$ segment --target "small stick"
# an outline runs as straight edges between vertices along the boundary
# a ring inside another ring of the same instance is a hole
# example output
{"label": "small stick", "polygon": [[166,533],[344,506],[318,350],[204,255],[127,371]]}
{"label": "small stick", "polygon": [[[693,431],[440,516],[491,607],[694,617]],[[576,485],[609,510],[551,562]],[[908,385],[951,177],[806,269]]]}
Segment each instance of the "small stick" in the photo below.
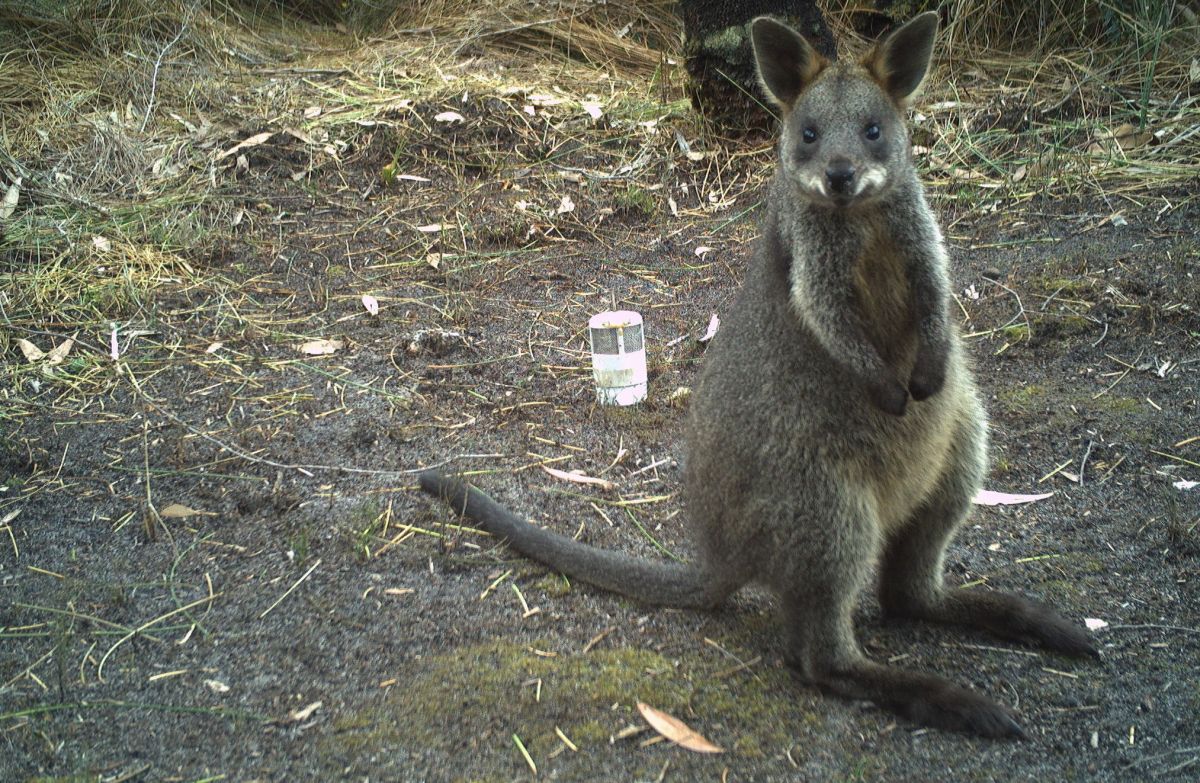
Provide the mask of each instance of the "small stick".
{"label": "small stick", "polygon": [[1085,452],[1081,460],[1079,475],[1079,483],[1082,487],[1085,477],[1085,470],[1089,456],[1093,446],[1093,441],[1089,439]]}
{"label": "small stick", "polygon": [[512,738],[514,742],[527,764],[535,775],[537,775],[537,768],[535,763],[521,740],[517,734],[513,733]]}
{"label": "small stick", "polygon": [[223,593],[215,593],[178,608],[149,621],[128,633],[115,643],[102,657],[97,667],[97,678],[103,682],[102,671],[106,661],[118,647],[142,631],[172,616],[185,612],[202,604],[210,602]]}
{"label": "small stick", "polygon": [[1068,460],[1059,465],[1046,475],[1039,479],[1038,483],[1042,483],[1049,479],[1071,464],[1071,460]]}
{"label": "small stick", "polygon": [[306,579],[310,576],[316,568],[323,562],[319,558],[298,580],[273,603],[259,615],[259,619],[262,619],[281,603],[285,599]]}

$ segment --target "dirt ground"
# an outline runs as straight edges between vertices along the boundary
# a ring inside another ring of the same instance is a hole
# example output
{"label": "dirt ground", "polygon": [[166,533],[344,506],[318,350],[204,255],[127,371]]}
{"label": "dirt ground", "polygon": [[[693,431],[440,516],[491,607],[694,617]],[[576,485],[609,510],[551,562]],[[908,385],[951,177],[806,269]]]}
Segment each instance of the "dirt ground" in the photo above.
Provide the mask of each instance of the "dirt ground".
{"label": "dirt ground", "polygon": [[[210,147],[193,139],[231,228],[227,238],[182,249],[118,331],[119,361],[108,358],[110,331],[100,326],[80,331],[77,363],[44,372],[9,352],[0,477],[0,780],[315,780],[828,781],[1195,780],[1200,774],[1200,490],[1178,482],[1200,480],[1200,211],[1191,181],[1109,194],[1026,183],[1019,199],[953,177],[919,151],[952,251],[958,313],[992,417],[991,490],[1052,495],[1032,504],[978,508],[947,555],[950,581],[1036,595],[1075,619],[1099,619],[1100,662],[1068,660],[961,629],[883,623],[870,596],[859,611],[859,635],[872,657],[947,676],[1011,705],[1030,737],[999,743],[916,728],[869,704],[835,700],[799,683],[784,665],[770,600],[750,590],[717,614],[654,610],[564,580],[471,529],[415,490],[414,472],[434,464],[466,470],[495,497],[553,529],[648,558],[689,552],[678,496],[685,395],[705,357],[697,338],[729,303],[752,253],[757,208],[772,161],[771,140],[694,135],[687,105],[654,98],[593,119],[571,95],[477,90],[390,106],[371,120],[288,134],[279,126],[227,121]],[[590,314],[617,306],[644,314],[651,376],[648,401],[629,410],[595,404],[584,328]],[[636,713],[640,701],[679,717],[726,752],[701,756],[661,740]],[[347,77],[334,69],[293,82],[298,111],[312,101],[330,112]],[[605,477],[617,485],[610,491],[553,477],[542,466]],[[221,159],[217,155],[267,129],[276,135]],[[301,344],[337,340],[330,354],[308,355]],[[7,270],[30,260],[11,248],[0,259]],[[53,325],[12,333],[44,342]],[[244,95],[280,76],[245,78]],[[923,101],[933,103],[949,92],[940,81]]]}

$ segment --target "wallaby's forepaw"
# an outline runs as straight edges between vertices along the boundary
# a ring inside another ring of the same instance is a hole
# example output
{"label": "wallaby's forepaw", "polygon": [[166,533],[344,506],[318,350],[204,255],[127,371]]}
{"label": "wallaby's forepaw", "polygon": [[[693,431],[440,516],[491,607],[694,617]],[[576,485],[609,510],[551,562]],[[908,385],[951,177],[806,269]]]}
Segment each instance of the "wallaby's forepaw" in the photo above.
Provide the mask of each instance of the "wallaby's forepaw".
{"label": "wallaby's forepaw", "polygon": [[869,388],[869,393],[873,404],[878,408],[888,414],[899,417],[904,415],[907,407],[908,399],[908,390],[895,379],[891,379],[885,382],[872,384]]}
{"label": "wallaby's forepaw", "polygon": [[923,347],[919,352],[909,380],[908,390],[915,401],[922,401],[938,393],[944,387],[946,371],[946,352],[942,350],[931,349]]}
{"label": "wallaby's forepaw", "polygon": [[1026,735],[1009,710],[985,696],[970,690],[947,683],[939,689],[920,695],[901,707],[900,711],[904,716],[917,723],[938,728],[975,734],[982,737],[1024,739]]}

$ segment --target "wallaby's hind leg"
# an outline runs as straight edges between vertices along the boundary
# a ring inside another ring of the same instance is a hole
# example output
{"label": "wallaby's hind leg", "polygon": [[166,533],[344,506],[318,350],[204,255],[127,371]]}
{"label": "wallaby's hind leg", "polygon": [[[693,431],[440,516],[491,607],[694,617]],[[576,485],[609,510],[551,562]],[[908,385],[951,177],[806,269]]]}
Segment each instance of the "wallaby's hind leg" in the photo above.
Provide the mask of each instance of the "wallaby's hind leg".
{"label": "wallaby's hind leg", "polygon": [[[793,579],[791,588],[780,589],[787,661],[802,679],[826,691],[851,699],[868,699],[919,724],[996,738],[1024,736],[1010,712],[984,695],[956,685],[939,677],[874,663],[865,657],[857,643],[852,618],[858,595],[867,578],[870,559],[861,555],[872,550],[870,520],[834,520],[827,528],[851,535],[857,530],[862,531],[862,541],[839,541],[818,554],[823,564]],[[855,557],[838,557],[839,552],[855,552]]]}
{"label": "wallaby's hind leg", "polygon": [[908,617],[978,627],[1004,637],[1034,642],[1051,650],[1077,656],[1098,654],[1086,631],[1044,604],[1019,596],[980,588],[968,589],[946,588],[942,580],[944,551],[958,526],[967,515],[984,467],[984,437],[980,421],[964,423],[952,449],[947,469],[936,491],[903,528],[898,530],[886,546],[880,569],[880,602],[886,614],[896,617]]}

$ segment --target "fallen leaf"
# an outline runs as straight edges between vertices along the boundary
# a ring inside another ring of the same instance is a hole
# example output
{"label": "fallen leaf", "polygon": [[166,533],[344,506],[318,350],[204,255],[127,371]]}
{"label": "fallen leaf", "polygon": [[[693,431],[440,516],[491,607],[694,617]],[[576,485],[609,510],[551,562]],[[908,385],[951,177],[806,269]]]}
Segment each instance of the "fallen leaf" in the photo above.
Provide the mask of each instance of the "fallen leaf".
{"label": "fallen leaf", "polygon": [[99,235],[92,236],[92,244],[99,252],[106,253],[111,251],[111,242],[106,238]]}
{"label": "fallen leaf", "polygon": [[252,136],[237,144],[224,152],[220,153],[216,159],[221,160],[238,153],[245,149],[260,145],[270,139],[275,133],[267,131]]}
{"label": "fallen leaf", "polygon": [[312,119],[318,117],[322,112],[322,107],[313,105],[305,108],[302,115],[307,119]]}
{"label": "fallen leaf", "polygon": [[419,182],[430,182],[430,179],[422,176],[409,174],[399,174],[394,178],[398,179]]}
{"label": "fallen leaf", "polygon": [[641,715],[651,727],[665,738],[686,749],[701,753],[722,753],[723,749],[715,745],[681,721],[673,716],[658,710],[644,703],[638,702],[637,707]]}
{"label": "fallen leaf", "polygon": [[19,338],[15,341],[28,362],[35,362],[45,358],[45,353],[39,348],[31,342],[23,338]]}
{"label": "fallen leaf", "polygon": [[201,515],[214,516],[215,512],[207,512],[196,510],[178,503],[172,503],[165,508],[158,512],[160,516],[166,518],[184,518],[192,516]]}
{"label": "fallen leaf", "polygon": [[22,179],[18,177],[10,184],[5,193],[3,200],[0,200],[0,220],[8,220],[15,212],[19,198]]}
{"label": "fallen leaf", "polygon": [[285,134],[289,135],[305,144],[315,146],[317,143],[312,137],[298,130],[290,128],[286,128],[284,131]]}
{"label": "fallen leaf", "polygon": [[705,333],[698,339],[699,342],[706,343],[712,339],[716,334],[720,325],[720,320],[717,314],[713,313],[711,317]]}
{"label": "fallen leaf", "polygon": [[1012,494],[980,489],[972,501],[976,504],[988,506],[1021,504],[1039,501],[1051,497],[1054,493],[1032,494]]}
{"label": "fallen leaf", "polygon": [[438,122],[449,123],[460,123],[465,121],[465,117],[459,113],[454,111],[445,111],[434,116],[434,120]]}
{"label": "fallen leaf", "polygon": [[586,484],[598,486],[606,490],[610,490],[615,489],[617,485],[613,482],[604,479],[588,476],[581,473],[568,472],[542,465],[543,470],[552,476],[563,480],[581,484]]}
{"label": "fallen leaf", "polygon": [[1137,126],[1130,123],[1124,123],[1113,132],[1112,136],[1121,150],[1128,150],[1143,146],[1154,140],[1154,134],[1147,130],[1138,130]]}
{"label": "fallen leaf", "polygon": [[219,350],[223,347],[224,343],[222,341],[218,341],[210,344],[205,350],[205,354],[212,354]]}
{"label": "fallen leaf", "polygon": [[1200,482],[1192,480],[1181,480],[1173,482],[1174,487],[1181,490],[1191,490],[1200,484]]}
{"label": "fallen leaf", "polygon": [[562,214],[572,212],[575,208],[575,204],[569,195],[564,195],[556,212],[558,214]]}
{"label": "fallen leaf", "polygon": [[425,262],[435,269],[439,269],[442,258],[442,253],[431,253],[426,256]]}
{"label": "fallen leaf", "polygon": [[702,246],[697,246],[694,250],[694,254],[699,257],[703,258],[705,255],[713,250],[713,248],[706,246],[700,245]]}
{"label": "fallen leaf", "polygon": [[364,307],[373,317],[379,314],[379,305],[377,299],[370,295],[362,295],[361,300]]}
{"label": "fallen leaf", "polygon": [[67,339],[49,351],[45,356],[49,365],[58,365],[65,359],[73,346],[74,339]]}
{"label": "fallen leaf", "polygon": [[443,224],[437,223],[422,226],[418,226],[416,230],[422,233],[437,233],[442,231],[444,227]]}
{"label": "fallen leaf", "polygon": [[1095,618],[1085,618],[1085,626],[1090,630],[1097,630],[1105,628],[1109,626],[1109,623],[1101,619]]}
{"label": "fallen leaf", "polygon": [[594,120],[599,120],[603,115],[603,109],[599,103],[591,102],[584,102],[582,106],[589,116]]}
{"label": "fallen leaf", "polygon": [[204,684],[211,690],[217,693],[224,693],[229,691],[230,687],[224,683],[213,679],[205,679]]}
{"label": "fallen leaf", "polygon": [[313,714],[317,710],[323,706],[323,701],[317,701],[305,707],[295,711],[289,715],[289,719],[294,722],[300,722],[305,720]]}
{"label": "fallen leaf", "polygon": [[344,342],[340,340],[327,340],[321,339],[306,342],[297,347],[301,352],[310,355],[326,355],[335,353],[344,346]]}
{"label": "fallen leaf", "polygon": [[690,399],[691,393],[691,388],[682,386],[677,388],[668,395],[667,400],[670,405],[678,407],[682,405]]}

